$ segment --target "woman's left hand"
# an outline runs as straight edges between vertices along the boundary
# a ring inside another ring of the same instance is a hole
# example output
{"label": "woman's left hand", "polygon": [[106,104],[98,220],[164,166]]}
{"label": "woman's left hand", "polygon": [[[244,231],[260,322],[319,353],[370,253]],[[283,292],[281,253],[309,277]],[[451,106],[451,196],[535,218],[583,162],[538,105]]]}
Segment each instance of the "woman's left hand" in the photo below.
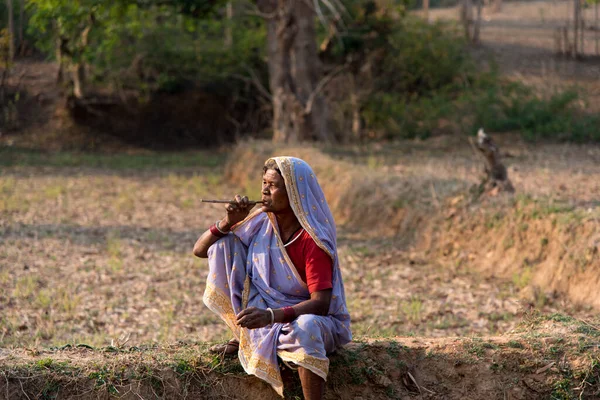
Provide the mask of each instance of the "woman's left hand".
{"label": "woman's left hand", "polygon": [[241,311],[236,317],[238,325],[244,328],[253,329],[264,327],[271,323],[271,314],[268,310],[264,309],[260,309],[255,307],[250,307]]}

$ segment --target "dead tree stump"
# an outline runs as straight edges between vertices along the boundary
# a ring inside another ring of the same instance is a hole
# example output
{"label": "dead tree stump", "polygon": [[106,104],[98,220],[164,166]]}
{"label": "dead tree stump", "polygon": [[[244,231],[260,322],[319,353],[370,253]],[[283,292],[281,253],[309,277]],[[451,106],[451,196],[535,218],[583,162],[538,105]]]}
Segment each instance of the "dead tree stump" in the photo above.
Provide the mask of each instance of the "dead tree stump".
{"label": "dead tree stump", "polygon": [[484,160],[485,172],[486,175],[479,186],[481,193],[485,193],[491,195],[495,195],[502,192],[514,193],[514,187],[509,179],[506,167],[502,164],[501,159],[500,152],[498,147],[489,135],[484,132],[483,128],[480,128],[477,135],[477,140],[475,146],[477,150]]}

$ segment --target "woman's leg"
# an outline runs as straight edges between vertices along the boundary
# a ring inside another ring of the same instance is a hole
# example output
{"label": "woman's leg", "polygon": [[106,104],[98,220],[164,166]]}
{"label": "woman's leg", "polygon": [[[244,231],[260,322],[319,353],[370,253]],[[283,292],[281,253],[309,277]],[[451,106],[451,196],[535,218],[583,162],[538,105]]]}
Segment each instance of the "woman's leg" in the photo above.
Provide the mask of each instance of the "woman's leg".
{"label": "woman's leg", "polygon": [[321,400],[324,394],[325,382],[321,377],[307,369],[302,367],[298,367],[298,372],[300,377],[304,398],[306,400]]}

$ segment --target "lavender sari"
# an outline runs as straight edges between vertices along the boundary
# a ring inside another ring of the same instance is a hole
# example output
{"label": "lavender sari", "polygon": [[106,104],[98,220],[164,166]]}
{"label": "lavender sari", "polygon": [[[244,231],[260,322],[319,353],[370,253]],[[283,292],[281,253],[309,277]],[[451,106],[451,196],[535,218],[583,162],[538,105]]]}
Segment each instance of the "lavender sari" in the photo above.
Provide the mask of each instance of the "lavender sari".
{"label": "lavender sari", "polygon": [[239,357],[241,364],[247,373],[255,375],[272,385],[278,394],[283,395],[283,384],[276,357],[306,368],[323,378],[327,378],[329,363],[328,354],[351,340],[350,322],[338,260],[335,227],[332,215],[315,175],[309,165],[300,159],[289,157],[276,157],[275,160],[284,178],[291,206],[300,223],[313,239],[333,260],[333,290],[328,316],[302,315],[290,323],[278,323],[254,330],[239,327],[235,322],[235,315],[247,307],[276,308],[295,305],[310,298],[308,289],[287,254],[282,242],[274,215],[258,210],[233,228],[233,232],[213,244],[209,250],[209,274],[203,300],[207,307],[220,316],[240,342]]}

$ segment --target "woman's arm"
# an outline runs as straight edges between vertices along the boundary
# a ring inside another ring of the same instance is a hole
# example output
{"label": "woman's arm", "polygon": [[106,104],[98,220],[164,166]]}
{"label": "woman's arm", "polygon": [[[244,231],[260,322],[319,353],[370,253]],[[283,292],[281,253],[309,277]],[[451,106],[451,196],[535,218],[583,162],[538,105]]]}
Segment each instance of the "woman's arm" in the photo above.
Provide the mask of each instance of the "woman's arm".
{"label": "woman's arm", "polygon": [[[332,289],[324,290],[313,292],[310,299],[297,304],[292,307],[297,317],[304,314],[311,314],[324,316],[328,314],[331,299]],[[266,326],[271,323],[271,313],[267,310],[254,307],[250,307],[241,311],[237,316],[237,324],[245,328],[254,329]],[[274,322],[284,322],[284,308],[273,309],[274,317]]]}
{"label": "woman's arm", "polygon": [[[250,205],[246,196],[242,197],[236,194],[234,200],[237,204],[229,204],[225,207],[226,211],[226,217],[217,222],[219,230],[223,232],[229,232],[232,227],[239,222],[244,220],[248,215],[254,204]],[[196,242],[193,249],[193,254],[198,257],[203,258],[208,258],[208,250],[220,237],[213,235],[209,229],[200,236]]]}
{"label": "woman's arm", "polygon": [[[220,237],[213,235],[209,228],[199,237],[194,246],[193,251],[194,255],[200,258],[208,258],[208,250]],[[229,232],[231,227],[226,221],[222,220],[217,222],[217,225],[220,230],[224,232]]]}

